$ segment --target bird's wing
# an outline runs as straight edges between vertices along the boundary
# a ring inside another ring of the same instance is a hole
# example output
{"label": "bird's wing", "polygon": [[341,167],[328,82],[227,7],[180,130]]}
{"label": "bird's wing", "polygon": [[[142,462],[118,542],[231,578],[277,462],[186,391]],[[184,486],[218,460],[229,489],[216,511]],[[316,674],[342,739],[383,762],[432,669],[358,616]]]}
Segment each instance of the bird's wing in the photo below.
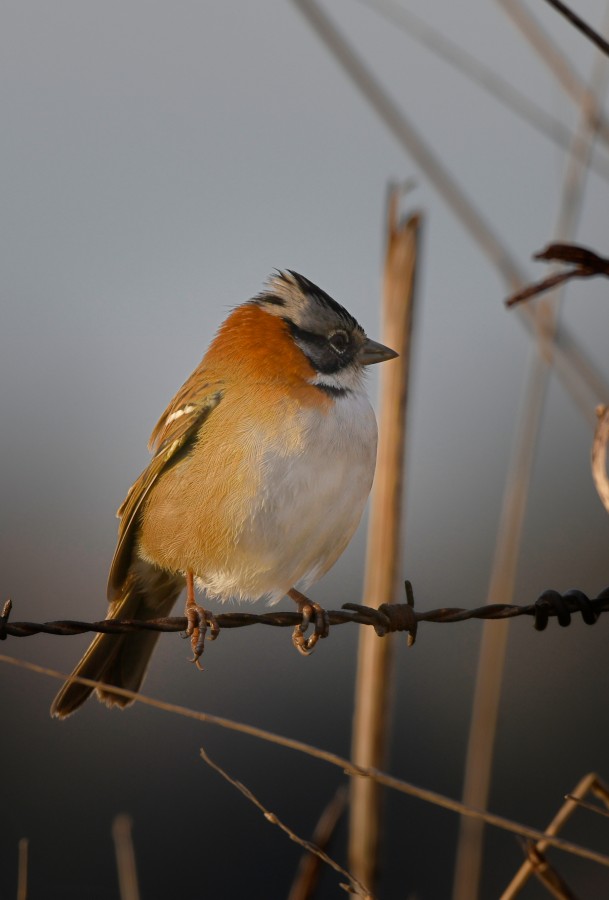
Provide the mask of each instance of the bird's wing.
{"label": "bird's wing", "polygon": [[142,506],[160,475],[169,467],[175,464],[189,452],[203,424],[222,399],[223,393],[221,381],[203,383],[195,394],[191,383],[187,392],[188,382],[178,393],[156,425],[151,437],[150,446],[155,452],[153,459],[129,490],[117,513],[120,520],[118,542],[110,570],[108,582],[108,601],[113,602],[125,579],[132,561],[133,549]]}

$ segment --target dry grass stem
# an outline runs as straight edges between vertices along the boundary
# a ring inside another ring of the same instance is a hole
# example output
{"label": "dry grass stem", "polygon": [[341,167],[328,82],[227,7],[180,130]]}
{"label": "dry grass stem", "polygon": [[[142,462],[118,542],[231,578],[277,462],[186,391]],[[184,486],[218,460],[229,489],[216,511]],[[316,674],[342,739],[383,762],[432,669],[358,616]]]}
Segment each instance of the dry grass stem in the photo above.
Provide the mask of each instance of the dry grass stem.
{"label": "dry grass stem", "polygon": [[609,406],[599,406],[596,411],[598,420],[595,431],[591,454],[592,474],[594,483],[598,494],[605,508],[609,513],[609,480],[607,474],[607,445],[609,438]]}
{"label": "dry grass stem", "polygon": [[605,143],[609,143],[609,124],[603,113],[602,108],[594,98],[589,88],[572,67],[566,58],[556,47],[529,11],[525,9],[520,0],[497,0],[542,60],[548,67],[565,91],[579,107],[587,110],[592,119],[591,124],[598,128],[599,135]]}
{"label": "dry grass stem", "polygon": [[112,826],[112,835],[114,843],[119,886],[120,900],[139,900],[139,892],[135,854],[132,836],[132,820],[127,814],[121,814],[115,817]]}
{"label": "dry grass stem", "polygon": [[[509,602],[513,593],[520,542],[535,449],[536,437],[545,395],[547,366],[532,346],[527,372],[526,387],[505,483],[494,558],[486,602]],[[463,799],[466,804],[482,808],[487,805],[492,769],[492,761],[508,632],[507,628],[491,629],[485,622],[480,648],[464,777]],[[473,900],[477,895],[482,862],[483,821],[464,818],[460,824],[453,894],[453,900]]]}
{"label": "dry grass stem", "polygon": [[[336,26],[314,0],[292,0],[335,58],[343,68],[389,130],[424,173],[484,254],[498,271],[509,291],[514,292],[524,287],[527,281],[523,271],[495,233],[491,225],[472,203],[440,160],[340,33]],[[591,411],[609,395],[609,387],[602,373],[594,366],[573,336],[563,327],[554,347],[555,370],[578,409],[592,423]],[[538,322],[529,309],[524,306],[519,312],[523,323],[535,335]]]}
{"label": "dry grass stem", "polygon": [[525,282],[517,263],[495,234],[490,222],[485,219],[467,198],[431,146],[422,137],[335,26],[331,20],[314,0],[293,0],[330,52],[345,70],[393,135],[430,180],[479,246],[499,271],[509,288],[516,290]]}
{"label": "dry grass stem", "polygon": [[[547,841],[547,844],[609,868],[609,856],[556,837],[549,837],[543,832],[487,811],[468,808],[464,803],[404,781],[379,770],[358,767],[349,760],[336,754],[287,737],[236,721],[201,712],[134,692],[112,686],[113,691],[149,707],[204,723],[217,726],[299,752],[338,767],[349,776],[353,775],[373,779],[388,788],[455,813],[481,819],[489,824],[513,834],[536,841]],[[68,678],[67,673],[5,655],[0,653],[0,662],[63,682]],[[90,687],[106,689],[110,686],[98,681],[77,676],[73,679]]]}
{"label": "dry grass stem", "polygon": [[532,867],[532,871],[535,876],[551,895],[559,900],[577,900],[577,898],[570,889],[564,880],[559,874],[550,864],[542,853],[530,842],[525,842],[523,848],[527,859]]}
{"label": "dry grass stem", "polygon": [[371,892],[356,878],[327,855],[321,848],[299,836],[273,813],[266,809],[257,797],[241,782],[235,779],[209,757],[204,749],[200,748],[201,758],[213,769],[232,785],[262,813],[267,821],[279,827],[289,838],[311,854],[315,856],[349,881],[350,886],[340,885],[345,889],[369,900],[373,900]]}
{"label": "dry grass stem", "polygon": [[[501,516],[487,599],[488,603],[500,602],[509,603],[513,596],[523,523],[541,419],[554,353],[554,339],[557,332],[560,309],[560,294],[556,291],[537,305],[534,317],[539,324],[537,344],[529,363],[519,423],[510,461],[503,495]],[[507,629],[492,629],[485,623],[479,658],[465,770],[463,797],[465,804],[479,808],[487,807],[492,771],[492,763],[508,633]],[[596,105],[604,89],[607,68],[603,57],[597,57],[591,80],[592,90],[585,95],[585,104],[573,143],[574,151],[568,161],[561,203],[555,229],[557,240],[565,241],[574,230],[580,213],[587,169],[580,159],[589,159],[591,146],[596,134],[596,128],[588,114],[590,95]],[[466,818],[461,821],[453,896],[454,900],[472,900],[478,896],[483,854],[484,823]]]}
{"label": "dry grass stem", "polygon": [[18,872],[17,895],[17,900],[27,900],[28,884],[28,865],[29,843],[28,838],[21,838],[18,844]]}
{"label": "dry grass stem", "polygon": [[[346,785],[341,785],[325,808],[315,828],[312,839],[312,843],[324,851],[328,848],[347,805],[349,793]],[[308,900],[313,897],[320,873],[320,858],[316,855],[306,852],[301,858],[296,875],[291,887],[287,900]]]}
{"label": "dry grass stem", "polygon": [[[565,151],[572,145],[572,133],[560,120],[549,114],[546,110],[516,88],[483,63],[442,33],[431,26],[418,16],[392,0],[358,0],[362,4],[378,13],[393,24],[405,31],[416,41],[424,46],[440,60],[460,73],[479,88],[487,93],[531,127]],[[609,161],[605,158],[594,158],[589,165],[604,179],[609,178]]]}
{"label": "dry grass stem", "polygon": [[[404,500],[405,443],[411,331],[414,303],[415,277],[420,219],[416,215],[401,223],[399,217],[400,189],[395,187],[390,191],[387,215],[387,243],[383,287],[383,318],[382,341],[401,354],[381,371],[379,438],[375,482],[372,494],[367,535],[366,568],[363,592],[364,601],[373,599],[376,604],[394,603],[401,589],[402,512]],[[352,758],[357,765],[380,768],[385,767],[388,751],[393,684],[392,667],[394,641],[378,641],[370,628],[360,632],[354,704]],[[359,879],[370,885],[375,885],[381,830],[381,797],[378,784],[369,780],[355,779],[351,786],[349,841],[349,865]]]}
{"label": "dry grass stem", "polygon": [[[593,772],[581,779],[571,795],[569,795],[546,830],[545,837],[535,844],[535,851],[541,856],[550,845],[551,838],[557,835],[588,794],[593,794],[601,799],[609,807],[609,792],[607,787]],[[513,900],[535,872],[535,858],[530,856],[522,865],[510,883],[502,894],[500,900]]]}

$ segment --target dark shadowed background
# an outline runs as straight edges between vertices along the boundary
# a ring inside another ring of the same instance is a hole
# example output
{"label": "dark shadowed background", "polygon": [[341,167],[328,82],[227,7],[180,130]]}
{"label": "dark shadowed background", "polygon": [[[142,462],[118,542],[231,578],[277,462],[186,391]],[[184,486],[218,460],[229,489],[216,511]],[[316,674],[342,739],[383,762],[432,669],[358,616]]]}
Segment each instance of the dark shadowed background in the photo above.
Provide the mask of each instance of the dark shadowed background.
{"label": "dark shadowed background", "polygon": [[[356,315],[372,337],[378,336],[385,193],[389,179],[417,179],[409,201],[425,212],[409,430],[408,497],[403,573],[413,581],[418,608],[480,605],[486,596],[506,469],[521,397],[530,337],[502,302],[506,290],[497,273],[287,0],[225,3],[6,0],[0,13],[1,281],[0,377],[2,388],[1,596],[14,598],[14,620],[97,619],[105,613],[105,583],[116,535],[115,510],[147,459],[146,440],[161,410],[198,361],[229,307],[255,294],[273,267],[292,267],[314,280]],[[198,758],[200,746],[305,838],[343,775],[339,770],[282,749],[136,705],[122,714],[92,703],[64,724],[48,718],[57,682],[4,665],[0,669],[0,897],[15,896],[18,838],[30,838],[30,898],[117,898],[111,827],[116,813],[132,815],[142,897],[285,897],[299,857],[298,848]],[[324,0],[326,9],[503,238],[531,279],[547,273],[529,257],[552,238],[566,154],[375,12],[354,0]],[[607,621],[536,633],[527,619],[510,623],[510,636],[490,805],[494,811],[543,829],[577,779],[592,769],[609,780]],[[254,628],[228,632],[206,650],[204,674],[187,664],[188,647],[176,636],[162,636],[144,691],[151,695],[276,731],[348,755],[358,629],[344,626],[306,660],[293,652],[288,631]],[[590,426],[554,379],[547,398],[525,525],[515,601],[532,602],[543,589],[579,587],[592,596],[609,583],[609,520],[590,481]],[[423,624],[413,650],[398,639],[392,774],[458,798],[460,793],[480,626]],[[498,6],[477,0],[433,3],[404,2],[571,128],[579,114]],[[458,822],[455,815],[396,794],[390,797],[382,897],[449,897]],[[563,318],[609,379],[607,282],[597,280],[569,286]],[[312,595],[330,609],[361,598],[365,528]],[[69,672],[89,638],[36,637],[3,643],[4,652]],[[590,173],[577,240],[606,253],[608,182]],[[515,837],[489,832],[482,895],[498,896],[523,854]],[[534,4],[539,20],[587,78],[595,55],[591,45],[541,1]],[[556,853],[552,857],[584,898],[608,895],[609,872]],[[609,825],[582,810],[565,836],[607,852]],[[581,0],[579,12],[598,26],[606,4]],[[337,876],[325,871],[319,897],[338,897]],[[532,883],[522,897],[545,896]]]}

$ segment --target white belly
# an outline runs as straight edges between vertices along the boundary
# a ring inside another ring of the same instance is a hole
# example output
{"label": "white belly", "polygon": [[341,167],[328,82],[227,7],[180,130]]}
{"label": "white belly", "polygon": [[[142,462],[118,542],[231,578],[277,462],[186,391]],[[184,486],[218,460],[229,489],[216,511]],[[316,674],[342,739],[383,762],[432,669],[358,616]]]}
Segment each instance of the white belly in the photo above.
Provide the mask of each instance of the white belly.
{"label": "white belly", "polygon": [[247,600],[267,599],[270,604],[277,602],[290,588],[299,586],[304,590],[327,571],[345,549],[358,525],[372,484],[376,455],[377,429],[373,411],[365,394],[354,392],[335,399],[335,406],[330,415],[306,409],[299,414],[298,421],[285,424],[298,431],[297,439],[265,446],[255,462],[261,469],[261,488],[258,502],[236,537],[229,567],[200,573],[199,583],[211,597],[222,600],[232,597]]}

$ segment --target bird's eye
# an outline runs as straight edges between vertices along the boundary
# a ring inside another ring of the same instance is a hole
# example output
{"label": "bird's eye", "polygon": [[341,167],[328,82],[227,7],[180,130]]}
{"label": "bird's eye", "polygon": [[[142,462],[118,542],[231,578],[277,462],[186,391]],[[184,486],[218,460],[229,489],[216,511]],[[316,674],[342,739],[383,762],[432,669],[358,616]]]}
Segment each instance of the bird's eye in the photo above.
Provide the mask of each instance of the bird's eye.
{"label": "bird's eye", "polygon": [[346,331],[339,330],[329,336],[328,341],[330,345],[337,353],[341,354],[345,352],[349,346],[350,342],[349,336]]}

